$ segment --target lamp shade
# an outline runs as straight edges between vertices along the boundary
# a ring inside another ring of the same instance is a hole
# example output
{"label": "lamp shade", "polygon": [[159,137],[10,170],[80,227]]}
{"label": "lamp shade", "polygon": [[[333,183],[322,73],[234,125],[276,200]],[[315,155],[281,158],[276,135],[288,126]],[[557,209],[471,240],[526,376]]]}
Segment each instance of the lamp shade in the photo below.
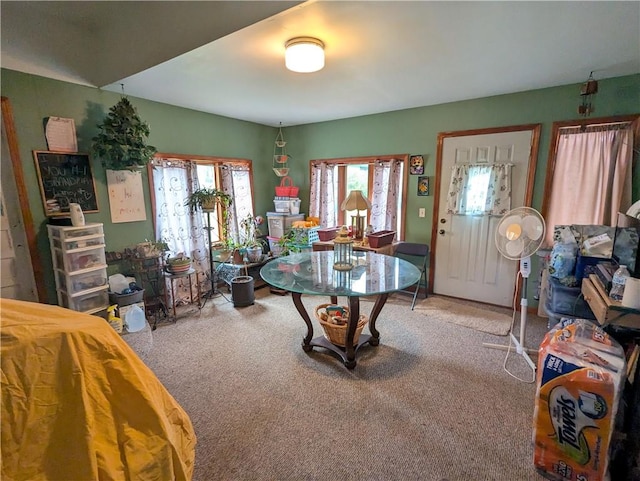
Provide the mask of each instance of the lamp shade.
{"label": "lamp shade", "polygon": [[349,193],[346,199],[342,202],[341,206],[341,210],[345,210],[349,211],[356,210],[366,210],[371,209],[371,204],[369,200],[364,196],[361,190],[354,190]]}
{"label": "lamp shade", "polygon": [[285,64],[288,69],[295,72],[304,73],[309,73],[317,71],[323,68],[325,63],[324,54],[324,44],[320,40],[309,37],[297,37],[290,40],[285,43]]}

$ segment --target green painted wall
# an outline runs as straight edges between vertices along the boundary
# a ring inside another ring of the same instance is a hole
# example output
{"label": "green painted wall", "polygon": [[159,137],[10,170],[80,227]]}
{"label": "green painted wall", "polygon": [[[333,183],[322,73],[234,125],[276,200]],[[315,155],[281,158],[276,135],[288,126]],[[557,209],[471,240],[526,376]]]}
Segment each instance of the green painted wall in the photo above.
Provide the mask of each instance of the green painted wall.
{"label": "green painted wall", "polygon": [[[425,155],[425,175],[434,177],[437,134],[442,132],[534,123],[542,124],[533,206],[540,209],[548,155],[551,127],[554,121],[576,119],[580,84],[552,88],[327,122],[283,128],[288,153],[293,157],[289,164],[295,185],[301,186],[302,212],[308,213],[309,163],[311,159],[408,153]],[[53,282],[43,208],[32,158],[31,150],[47,150],[41,120],[49,115],[75,118],[80,151],[88,151],[90,140],[107,111],[120,98],[117,94],[2,69],[2,95],[9,98],[13,108],[21,156],[29,189],[30,204],[39,234],[38,243],[42,253],[50,302],[55,302]],[[279,180],[271,171],[274,140],[278,130],[273,128],[131,97],[139,114],[151,127],[150,142],[163,152],[247,158],[253,160],[256,213],[262,214],[273,209],[274,187]],[[151,221],[113,225],[110,221],[105,174],[99,163],[93,162],[101,213],[87,215],[88,222],[104,222],[108,249],[115,250],[153,236]],[[622,115],[640,112],[640,74],[599,81],[599,92],[595,98],[596,116]],[[430,243],[433,196],[421,197],[416,196],[417,176],[410,176],[407,210],[407,240]],[[640,199],[640,169],[634,168],[634,200]],[[419,207],[426,207],[427,217],[422,219],[417,216]],[[147,203],[147,218],[151,219],[150,204]]]}
{"label": "green painted wall", "polygon": [[[533,207],[541,208],[552,122],[579,118],[577,111],[580,84],[558,87],[392,112],[354,118],[287,128],[285,132],[288,151],[293,157],[292,166],[303,163],[306,167],[301,174],[294,172],[296,183],[306,183],[302,191],[304,205],[308,203],[308,161],[313,159],[407,153],[425,155],[425,173],[434,182],[437,141],[438,133],[444,132],[537,123],[542,124],[534,192]],[[640,113],[640,74],[599,81],[599,91],[595,98],[595,117]],[[410,176],[406,218],[406,240],[430,243],[434,196],[417,197],[417,176]],[[640,168],[634,168],[634,200],[640,199]],[[422,207],[426,208],[427,218],[419,218],[417,210]]]}
{"label": "green painted wall", "polygon": [[[2,69],[1,74],[2,96],[8,97],[12,106],[31,210],[37,233],[38,247],[42,257],[48,296],[45,302],[56,303],[55,288],[46,228],[47,219],[44,213],[32,152],[34,150],[47,150],[42,120],[49,116],[74,118],[77,131],[79,152],[88,152],[92,138],[97,132],[97,124],[101,122],[111,106],[119,101],[119,94]],[[277,129],[270,127],[130,97],[141,118],[150,124],[151,133],[149,140],[160,152],[251,159],[253,163],[256,212],[264,214],[268,205],[272,205],[273,193],[276,180],[271,170],[272,148]],[[150,200],[146,202],[147,221],[111,224],[105,171],[99,161],[92,159],[92,168],[95,180],[100,212],[86,215],[86,222],[104,222],[107,250],[118,250],[154,237]],[[143,181],[145,196],[149,199],[147,175],[145,170]]]}

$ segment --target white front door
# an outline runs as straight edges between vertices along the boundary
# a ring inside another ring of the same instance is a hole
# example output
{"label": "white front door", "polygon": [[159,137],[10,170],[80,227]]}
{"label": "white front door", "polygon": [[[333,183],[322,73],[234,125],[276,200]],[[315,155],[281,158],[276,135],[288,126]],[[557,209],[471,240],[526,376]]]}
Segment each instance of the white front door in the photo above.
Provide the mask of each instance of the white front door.
{"label": "white front door", "polygon": [[494,239],[496,227],[501,217],[481,215],[455,215],[447,213],[447,198],[452,168],[457,163],[475,164],[498,163],[512,163],[512,208],[524,205],[532,146],[537,138],[532,129],[518,131],[482,134],[463,136],[445,136],[442,140],[438,207],[434,257],[433,292],[439,294],[504,306],[512,306],[518,263],[503,257],[496,249]]}
{"label": "white front door", "polygon": [[2,124],[1,178],[0,199],[0,297],[31,301],[38,300],[30,253],[27,242],[27,238],[20,211],[17,190],[6,136],[4,118]]}

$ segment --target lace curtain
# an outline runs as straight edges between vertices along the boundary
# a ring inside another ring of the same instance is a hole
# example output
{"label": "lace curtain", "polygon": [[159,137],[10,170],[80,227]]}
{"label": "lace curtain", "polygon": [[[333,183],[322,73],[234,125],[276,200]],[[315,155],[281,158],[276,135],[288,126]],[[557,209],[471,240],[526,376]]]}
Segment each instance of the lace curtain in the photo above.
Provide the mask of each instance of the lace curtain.
{"label": "lace curtain", "polygon": [[[198,186],[197,170],[191,162],[161,159],[154,159],[153,177],[155,200],[155,213],[156,239],[166,241],[172,256],[182,253],[192,258],[192,264],[197,273],[198,283],[206,282],[206,276],[209,269],[206,232],[204,228],[202,214],[190,212],[189,208],[184,205],[187,198]],[[184,278],[174,282],[175,286],[176,304],[191,302],[196,302],[196,299],[192,299],[189,290],[188,279]],[[168,297],[172,295],[169,288]]]}
{"label": "lace curtain", "polygon": [[383,230],[397,230],[398,223],[397,212],[398,198],[401,192],[402,172],[402,160],[393,159],[388,161],[376,161],[373,168],[373,189],[370,200],[372,205],[369,222],[375,232]]}
{"label": "lace curtain", "polygon": [[503,215],[511,209],[511,176],[512,164],[492,164],[488,165],[468,164],[457,164],[453,166],[447,199],[447,213],[465,215]]}
{"label": "lace curtain", "polygon": [[240,225],[241,221],[249,215],[254,215],[253,208],[250,173],[248,167],[234,164],[223,164],[221,171],[221,184],[223,192],[230,195],[233,200],[228,212],[229,216],[228,234],[234,241],[239,241]]}
{"label": "lace curtain", "polygon": [[337,225],[335,198],[334,188],[335,184],[335,165],[324,162],[313,166],[311,174],[310,196],[309,215],[320,219],[320,225],[327,226],[333,226]]}

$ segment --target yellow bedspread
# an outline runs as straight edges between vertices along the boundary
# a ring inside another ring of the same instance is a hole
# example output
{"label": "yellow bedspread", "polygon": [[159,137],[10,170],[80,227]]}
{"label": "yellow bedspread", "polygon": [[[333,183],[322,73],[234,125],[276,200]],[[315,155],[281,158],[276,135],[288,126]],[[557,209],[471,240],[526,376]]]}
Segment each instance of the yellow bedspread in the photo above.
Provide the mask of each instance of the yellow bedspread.
{"label": "yellow bedspread", "polygon": [[58,480],[62,481],[107,480],[191,480],[195,451],[196,437],[189,417],[152,372],[135,353],[103,319],[54,306],[2,299],[0,303],[1,361],[1,480]]}

